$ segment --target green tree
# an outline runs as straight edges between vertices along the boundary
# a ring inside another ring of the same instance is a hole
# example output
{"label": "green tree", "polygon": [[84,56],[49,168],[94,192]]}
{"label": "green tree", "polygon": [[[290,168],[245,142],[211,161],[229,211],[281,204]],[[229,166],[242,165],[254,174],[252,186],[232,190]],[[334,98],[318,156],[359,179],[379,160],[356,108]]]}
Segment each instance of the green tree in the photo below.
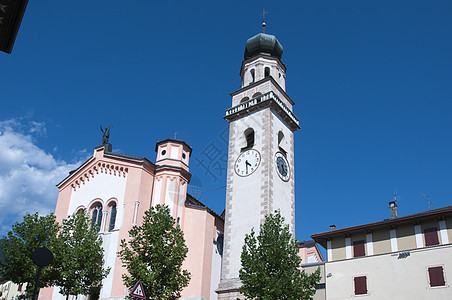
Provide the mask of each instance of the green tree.
{"label": "green tree", "polygon": [[256,236],[253,228],[250,234],[245,235],[245,241],[241,255],[241,261],[242,267],[239,272],[239,276],[242,282],[241,291],[247,298],[252,299],[266,300],[275,299],[288,299],[292,300],[299,299],[310,299],[315,293],[315,286],[320,280],[320,269],[309,276],[304,270],[300,272],[301,259],[298,255],[297,241],[292,235],[289,229],[289,226],[284,224],[284,219],[277,210],[274,214],[267,214],[264,223],[260,225],[259,235]]}
{"label": "green tree", "polygon": [[[31,297],[35,283],[38,266],[33,263],[31,256],[37,248],[45,246],[54,253],[56,235],[59,229],[59,225],[55,221],[55,217],[52,213],[46,216],[39,216],[37,212],[33,214],[27,213],[24,217],[22,222],[17,222],[12,226],[12,230],[0,240],[0,246],[3,256],[0,262],[0,266],[2,277],[6,280],[10,280],[17,284],[22,283],[27,283],[27,293],[30,299]],[[46,266],[42,271],[39,288],[51,286],[58,276],[58,272],[54,269]]]}
{"label": "green tree", "polygon": [[182,270],[182,264],[187,255],[188,249],[185,244],[182,231],[170,214],[170,209],[166,206],[157,205],[146,212],[141,226],[135,226],[129,231],[130,241],[121,240],[121,251],[118,253],[129,274],[122,274],[124,282],[130,290],[139,279],[142,282],[145,294],[147,299],[176,299],[180,298],[181,290],[188,285],[190,278],[190,274],[187,270]]}
{"label": "green tree", "polygon": [[60,291],[68,300],[69,295],[87,295],[95,293],[100,289],[102,280],[108,275],[109,269],[103,269],[104,260],[103,255],[102,240],[97,231],[97,227],[90,227],[90,220],[83,209],[64,220],[54,248],[55,252],[56,262],[54,268],[58,271],[59,277],[55,280],[55,284],[60,287]]}

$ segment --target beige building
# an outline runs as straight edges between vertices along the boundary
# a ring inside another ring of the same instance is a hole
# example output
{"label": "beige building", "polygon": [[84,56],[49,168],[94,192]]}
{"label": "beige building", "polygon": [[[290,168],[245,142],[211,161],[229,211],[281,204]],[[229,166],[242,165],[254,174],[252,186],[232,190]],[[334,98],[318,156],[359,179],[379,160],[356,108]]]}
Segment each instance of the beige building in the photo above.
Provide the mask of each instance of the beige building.
{"label": "beige building", "polygon": [[332,225],[330,231],[311,235],[313,239],[327,250],[327,260],[325,267],[326,299],[353,299],[357,297],[363,297],[367,299],[452,299],[452,290],[451,286],[452,274],[452,206],[442,208],[397,218],[397,206],[395,202],[391,202],[392,218],[377,222],[340,229],[336,229]]}

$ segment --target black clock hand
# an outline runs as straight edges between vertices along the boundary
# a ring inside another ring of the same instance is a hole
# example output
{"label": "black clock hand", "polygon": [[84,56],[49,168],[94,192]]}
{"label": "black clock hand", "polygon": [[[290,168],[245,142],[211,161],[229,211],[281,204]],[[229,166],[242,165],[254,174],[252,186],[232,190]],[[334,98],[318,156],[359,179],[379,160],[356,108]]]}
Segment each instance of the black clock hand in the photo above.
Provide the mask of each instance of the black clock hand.
{"label": "black clock hand", "polygon": [[245,163],[246,167],[246,173],[248,173],[248,166],[252,166],[251,165],[248,161],[247,159]]}

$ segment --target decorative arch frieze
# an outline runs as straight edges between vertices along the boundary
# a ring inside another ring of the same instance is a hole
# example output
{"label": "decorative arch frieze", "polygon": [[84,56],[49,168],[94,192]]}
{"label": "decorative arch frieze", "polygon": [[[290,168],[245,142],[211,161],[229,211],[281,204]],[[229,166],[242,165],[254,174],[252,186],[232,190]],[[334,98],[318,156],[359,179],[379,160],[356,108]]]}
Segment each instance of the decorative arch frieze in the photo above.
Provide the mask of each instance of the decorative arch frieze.
{"label": "decorative arch frieze", "polygon": [[125,178],[128,173],[128,168],[112,163],[108,163],[99,161],[100,162],[92,166],[81,175],[72,181],[71,186],[74,191],[82,185],[86,184],[86,183],[97,174],[102,173],[114,176]]}

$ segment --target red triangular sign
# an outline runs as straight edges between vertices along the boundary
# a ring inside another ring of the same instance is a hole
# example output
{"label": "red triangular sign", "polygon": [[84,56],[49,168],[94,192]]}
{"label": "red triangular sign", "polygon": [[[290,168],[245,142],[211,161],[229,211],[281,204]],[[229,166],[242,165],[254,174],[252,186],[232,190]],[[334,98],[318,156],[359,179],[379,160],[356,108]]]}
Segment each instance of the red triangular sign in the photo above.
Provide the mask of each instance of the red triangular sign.
{"label": "red triangular sign", "polygon": [[143,299],[147,298],[145,296],[145,295],[142,283],[140,282],[142,281],[138,281],[133,288],[129,294],[131,296]]}

